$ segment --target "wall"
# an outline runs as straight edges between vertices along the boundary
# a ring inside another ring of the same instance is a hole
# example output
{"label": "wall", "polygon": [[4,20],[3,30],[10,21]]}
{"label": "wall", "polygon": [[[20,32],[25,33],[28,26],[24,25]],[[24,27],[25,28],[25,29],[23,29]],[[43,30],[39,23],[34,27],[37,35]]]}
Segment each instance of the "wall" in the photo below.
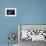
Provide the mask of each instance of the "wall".
{"label": "wall", "polygon": [[[7,44],[8,42],[7,35],[8,37],[9,32],[12,32],[10,31],[14,32],[18,32],[17,29],[17,24],[46,24],[46,0],[0,0],[0,44]],[[5,8],[11,8],[11,7],[15,8],[13,7],[17,8],[17,16],[15,17],[5,17],[5,13],[4,15],[5,11]],[[16,42],[17,44],[17,39]]]}

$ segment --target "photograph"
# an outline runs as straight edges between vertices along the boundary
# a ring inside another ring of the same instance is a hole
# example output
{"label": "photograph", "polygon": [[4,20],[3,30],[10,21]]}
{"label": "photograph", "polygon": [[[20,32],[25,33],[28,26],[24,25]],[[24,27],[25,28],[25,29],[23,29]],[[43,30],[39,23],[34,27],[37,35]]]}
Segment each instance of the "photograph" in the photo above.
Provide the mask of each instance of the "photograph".
{"label": "photograph", "polygon": [[16,16],[16,8],[5,8],[5,16]]}
{"label": "photograph", "polygon": [[32,24],[19,24],[18,27],[18,36],[20,44],[20,46],[25,46],[23,45],[29,44],[29,46],[31,46],[32,41],[33,42],[37,42],[44,41],[45,43],[46,39],[46,25],[40,25],[36,24],[38,25],[34,24],[36,25]]}

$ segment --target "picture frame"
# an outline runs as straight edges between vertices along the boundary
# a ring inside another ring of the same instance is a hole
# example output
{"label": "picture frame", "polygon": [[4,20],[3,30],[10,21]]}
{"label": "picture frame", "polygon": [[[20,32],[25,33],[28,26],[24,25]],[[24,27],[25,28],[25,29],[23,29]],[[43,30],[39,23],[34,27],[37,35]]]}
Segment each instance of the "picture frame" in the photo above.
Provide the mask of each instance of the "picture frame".
{"label": "picture frame", "polygon": [[5,8],[5,16],[12,17],[16,17],[16,8]]}
{"label": "picture frame", "polygon": [[[46,41],[46,24],[18,24],[18,42],[22,42],[20,41],[25,40],[38,41]],[[24,33],[23,31],[23,34],[22,33],[22,30],[27,31],[28,29],[28,35],[26,33],[26,35],[27,36],[29,36],[27,38],[23,37],[24,35],[23,36]],[[34,32],[35,31],[37,32]],[[32,34],[31,35],[31,33],[32,33]],[[39,36],[38,37],[38,35],[39,35]],[[32,38],[32,36],[33,36],[33,37]],[[21,40],[21,38],[22,38],[22,39]]]}

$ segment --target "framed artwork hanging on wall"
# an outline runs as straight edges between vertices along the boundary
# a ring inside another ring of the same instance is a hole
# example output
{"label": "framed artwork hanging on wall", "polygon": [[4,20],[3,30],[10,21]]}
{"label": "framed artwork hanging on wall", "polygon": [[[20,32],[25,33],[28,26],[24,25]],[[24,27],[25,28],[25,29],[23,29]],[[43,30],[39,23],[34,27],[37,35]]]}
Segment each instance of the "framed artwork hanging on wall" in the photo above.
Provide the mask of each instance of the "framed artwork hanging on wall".
{"label": "framed artwork hanging on wall", "polygon": [[5,8],[5,16],[16,16],[16,8]]}

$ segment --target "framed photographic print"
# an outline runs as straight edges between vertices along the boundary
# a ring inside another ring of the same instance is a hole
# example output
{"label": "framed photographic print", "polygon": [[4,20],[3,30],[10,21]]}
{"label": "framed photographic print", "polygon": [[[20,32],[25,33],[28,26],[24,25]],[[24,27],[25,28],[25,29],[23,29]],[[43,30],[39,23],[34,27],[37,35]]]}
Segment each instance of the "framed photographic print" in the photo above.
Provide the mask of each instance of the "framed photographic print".
{"label": "framed photographic print", "polygon": [[16,16],[16,8],[5,8],[5,16]]}
{"label": "framed photographic print", "polygon": [[19,24],[18,27],[18,41],[21,42],[22,40],[26,40],[37,41],[46,41],[46,24]]}

